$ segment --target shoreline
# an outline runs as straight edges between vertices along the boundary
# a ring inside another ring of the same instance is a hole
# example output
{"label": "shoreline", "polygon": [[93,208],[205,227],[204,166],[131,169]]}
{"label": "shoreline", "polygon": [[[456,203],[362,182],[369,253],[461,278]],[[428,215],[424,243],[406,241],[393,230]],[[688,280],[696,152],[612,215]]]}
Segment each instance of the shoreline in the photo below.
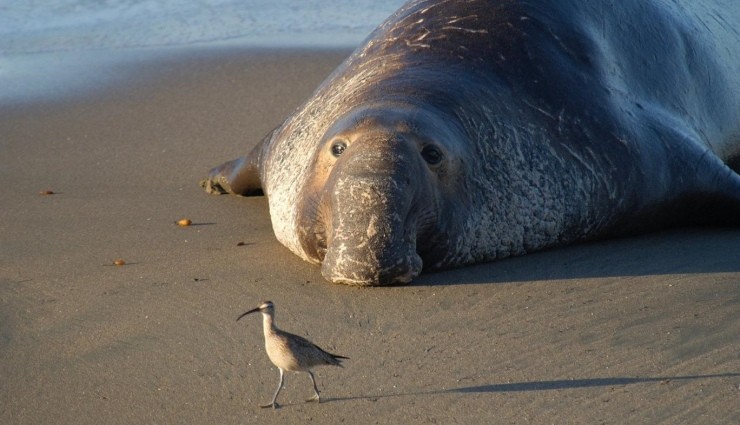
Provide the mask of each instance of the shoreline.
{"label": "shoreline", "polygon": [[288,57],[295,55],[302,56],[313,53],[324,56],[349,55],[355,47],[338,43],[334,45],[324,43],[308,46],[275,43],[271,44],[258,41],[246,42],[236,39],[207,43],[104,49],[37,52],[10,54],[5,57],[4,70],[0,77],[0,107],[61,102],[93,96],[99,91],[111,90],[153,77],[139,74],[171,72],[168,67],[174,64],[227,61],[231,58],[249,57],[258,60],[267,56]]}

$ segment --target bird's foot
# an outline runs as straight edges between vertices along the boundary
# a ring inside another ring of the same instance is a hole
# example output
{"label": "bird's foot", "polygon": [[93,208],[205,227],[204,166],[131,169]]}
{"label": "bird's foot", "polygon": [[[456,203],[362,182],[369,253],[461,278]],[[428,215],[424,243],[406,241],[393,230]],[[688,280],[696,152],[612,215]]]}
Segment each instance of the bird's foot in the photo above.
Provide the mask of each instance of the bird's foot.
{"label": "bird's foot", "polygon": [[315,394],[315,395],[305,400],[307,402],[314,402],[321,403],[319,394]]}
{"label": "bird's foot", "polygon": [[278,403],[276,402],[272,402],[272,403],[264,405],[260,405],[261,408],[271,408],[276,409],[280,407]]}

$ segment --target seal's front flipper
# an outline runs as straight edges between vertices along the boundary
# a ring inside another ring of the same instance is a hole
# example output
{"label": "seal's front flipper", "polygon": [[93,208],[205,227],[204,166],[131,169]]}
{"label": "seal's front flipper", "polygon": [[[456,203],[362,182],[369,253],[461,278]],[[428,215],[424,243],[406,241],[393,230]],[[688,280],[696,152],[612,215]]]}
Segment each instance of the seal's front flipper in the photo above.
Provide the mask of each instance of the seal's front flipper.
{"label": "seal's front flipper", "polygon": [[229,193],[247,196],[262,195],[262,190],[259,175],[259,167],[255,165],[249,156],[245,156],[227,162],[212,169],[206,179],[200,182],[201,186],[209,193],[216,194],[224,194]]}
{"label": "seal's front flipper", "polygon": [[261,176],[262,172],[263,154],[265,146],[269,144],[272,138],[272,132],[267,136],[246,156],[240,157],[222,164],[210,170],[208,177],[199,183],[204,188],[206,192],[214,194],[224,194],[228,193],[246,196],[258,196],[263,195],[262,181]]}

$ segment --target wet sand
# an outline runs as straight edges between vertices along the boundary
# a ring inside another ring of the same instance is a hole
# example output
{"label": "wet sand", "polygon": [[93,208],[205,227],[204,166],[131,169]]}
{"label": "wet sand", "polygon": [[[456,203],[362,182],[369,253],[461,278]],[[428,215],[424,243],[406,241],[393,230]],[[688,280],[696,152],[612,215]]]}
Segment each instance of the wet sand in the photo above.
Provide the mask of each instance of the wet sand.
{"label": "wet sand", "polygon": [[[192,423],[405,423],[740,424],[740,229],[679,229],[631,238],[580,245],[458,270],[426,274],[407,287],[359,289],[325,283],[317,268],[303,262],[274,240],[265,199],[206,195],[197,184],[210,167],[243,154],[299,105],[349,52],[345,51],[201,49],[141,62],[135,72],[111,87],[53,101],[0,106],[0,364],[0,424]],[[266,299],[276,302],[278,326],[310,338],[328,350],[351,357],[342,368],[316,369],[323,403],[302,403],[312,393],[308,376],[289,374],[276,411],[257,407],[271,400],[279,375],[265,355],[259,317],[235,322],[236,316]],[[186,216],[195,223],[181,229],[173,222]],[[124,267],[111,265],[118,258],[126,260]]]}

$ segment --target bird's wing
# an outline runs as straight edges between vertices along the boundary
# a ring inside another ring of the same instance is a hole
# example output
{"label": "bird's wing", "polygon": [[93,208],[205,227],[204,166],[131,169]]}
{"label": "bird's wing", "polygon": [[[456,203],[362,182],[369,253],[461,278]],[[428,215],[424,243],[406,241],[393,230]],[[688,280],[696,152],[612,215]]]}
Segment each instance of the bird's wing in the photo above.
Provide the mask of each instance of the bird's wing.
{"label": "bird's wing", "polygon": [[289,344],[291,349],[297,350],[311,348],[316,348],[322,351],[324,351],[307,339],[297,335],[286,332],[283,332],[287,338],[286,338]]}
{"label": "bird's wing", "polygon": [[312,349],[317,350],[330,358],[348,359],[350,358],[338,355],[328,352],[312,342],[300,336],[283,331],[286,337],[291,349],[295,352],[304,352]]}

